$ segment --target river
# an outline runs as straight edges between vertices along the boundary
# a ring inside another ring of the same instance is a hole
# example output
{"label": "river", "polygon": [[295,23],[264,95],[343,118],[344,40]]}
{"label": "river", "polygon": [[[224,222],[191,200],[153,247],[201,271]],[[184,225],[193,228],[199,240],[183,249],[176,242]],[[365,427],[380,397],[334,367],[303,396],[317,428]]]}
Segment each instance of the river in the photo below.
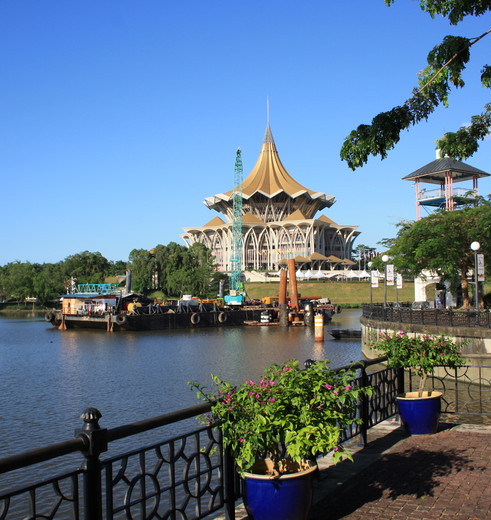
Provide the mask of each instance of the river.
{"label": "river", "polygon": [[[101,426],[110,428],[198,404],[195,396],[186,383],[192,380],[208,385],[211,373],[236,383],[257,377],[267,365],[295,358],[302,362],[306,359],[330,359],[334,368],[362,358],[359,340],[333,340],[326,330],[325,342],[314,342],[314,330],[303,327],[234,327],[146,332],[108,332],[85,330],[57,331],[38,314],[0,314],[0,430],[2,437],[0,452],[1,457],[73,438],[74,429],[83,426],[79,415],[89,406],[98,408],[102,413]],[[359,328],[360,310],[343,310],[325,328]]]}

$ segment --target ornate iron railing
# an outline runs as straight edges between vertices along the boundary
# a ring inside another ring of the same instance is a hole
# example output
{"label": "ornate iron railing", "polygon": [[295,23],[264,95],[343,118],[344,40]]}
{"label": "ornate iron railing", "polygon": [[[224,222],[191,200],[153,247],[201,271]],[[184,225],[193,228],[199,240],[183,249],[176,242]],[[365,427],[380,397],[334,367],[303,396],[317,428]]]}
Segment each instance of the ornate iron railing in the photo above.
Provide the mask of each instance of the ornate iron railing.
{"label": "ornate iron railing", "polygon": [[[160,519],[199,520],[222,510],[229,520],[235,519],[235,501],[240,495],[240,487],[231,456],[223,447],[219,431],[204,427],[104,460],[100,457],[112,442],[167,425],[178,427],[184,421],[210,411],[210,405],[205,404],[111,429],[101,428],[99,424],[100,412],[95,409],[87,409],[82,416],[85,423],[74,439],[0,460],[0,475],[25,468],[43,477],[40,481],[8,491],[0,490],[0,520],[27,519],[79,520]],[[343,434],[344,441],[359,436],[366,445],[368,429],[396,414],[396,395],[405,389],[404,371],[386,368],[380,365],[385,357],[370,361],[362,361],[354,365],[358,372],[355,384],[373,386],[372,396],[364,396],[358,407],[357,416],[363,420],[362,425],[355,425]],[[465,408],[477,413],[488,406],[490,384],[483,374],[473,377],[463,369],[460,373],[439,375],[439,379],[449,393],[447,411],[461,412]],[[44,477],[49,471],[49,463],[40,471],[37,465],[77,452],[84,456],[82,467],[59,475]],[[473,399],[473,405],[451,395],[458,396],[462,390]],[[406,386],[412,382],[406,377]]]}
{"label": "ornate iron railing", "polygon": [[392,322],[401,324],[416,325],[428,325],[458,327],[470,327],[491,328],[491,313],[487,310],[480,311],[472,310],[433,309],[427,308],[415,309],[410,306],[400,305],[363,304],[362,317],[373,320]]}

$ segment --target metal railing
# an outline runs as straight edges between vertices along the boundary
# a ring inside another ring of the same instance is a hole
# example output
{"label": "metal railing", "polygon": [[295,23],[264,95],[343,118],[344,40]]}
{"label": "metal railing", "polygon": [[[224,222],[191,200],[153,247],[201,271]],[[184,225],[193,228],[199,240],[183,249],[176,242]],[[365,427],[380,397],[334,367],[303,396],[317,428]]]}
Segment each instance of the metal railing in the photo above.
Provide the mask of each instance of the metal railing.
{"label": "metal railing", "polygon": [[[74,439],[17,455],[0,459],[0,475],[25,467],[36,473],[36,464],[79,451],[83,456],[83,463],[80,468],[47,478],[43,467],[43,478],[38,482],[8,491],[0,491],[0,520],[27,519],[79,520],[151,519],[177,518],[184,520],[195,520],[205,518],[222,510],[228,520],[235,520],[235,503],[241,494],[239,482],[230,453],[223,446],[220,433],[209,427],[204,427],[104,460],[100,458],[111,442],[168,425],[178,426],[183,421],[210,411],[210,404],[204,404],[111,429],[100,428],[100,412],[93,408],[87,409],[82,416],[84,423]],[[396,395],[404,391],[405,384],[410,384],[403,371],[379,366],[387,358],[380,358],[370,361],[362,361],[351,366],[357,369],[356,385],[373,387],[372,396],[362,396],[356,415],[362,419],[362,425],[354,425],[343,433],[343,441],[359,436],[366,446],[368,429],[397,414]],[[489,390],[489,380],[480,386],[467,377],[464,382],[452,386],[453,402],[459,402],[458,392],[473,385],[478,402]],[[472,405],[474,411],[482,408],[482,404]],[[466,375],[458,373],[452,376],[459,378]],[[452,411],[448,405],[445,411]]]}
{"label": "metal railing", "polygon": [[461,310],[445,309],[423,308],[417,309],[401,304],[390,305],[376,304],[363,304],[362,311],[362,316],[367,319],[413,325],[429,325],[454,327],[491,328],[491,314],[488,310],[476,311],[475,309]]}

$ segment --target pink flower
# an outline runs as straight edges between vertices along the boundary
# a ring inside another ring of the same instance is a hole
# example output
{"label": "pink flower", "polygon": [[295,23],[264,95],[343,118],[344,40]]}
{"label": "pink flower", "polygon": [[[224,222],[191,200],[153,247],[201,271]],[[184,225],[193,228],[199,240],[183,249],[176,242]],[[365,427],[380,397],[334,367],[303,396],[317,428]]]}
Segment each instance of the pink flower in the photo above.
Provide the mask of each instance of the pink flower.
{"label": "pink flower", "polygon": [[267,399],[269,400],[267,401],[271,402],[275,402],[276,400],[276,399],[271,397]]}
{"label": "pink flower", "polygon": [[240,437],[239,439],[238,437],[238,442],[242,443],[243,441],[244,443],[244,439]]}
{"label": "pink flower", "polygon": [[332,385],[328,384],[325,384],[324,387],[329,390],[331,390],[333,388]]}
{"label": "pink flower", "polygon": [[350,385],[348,385],[344,387],[345,388],[343,389],[348,391],[352,389],[352,386]]}
{"label": "pink flower", "polygon": [[339,392],[337,390],[333,390],[333,394],[336,395],[338,395]]}

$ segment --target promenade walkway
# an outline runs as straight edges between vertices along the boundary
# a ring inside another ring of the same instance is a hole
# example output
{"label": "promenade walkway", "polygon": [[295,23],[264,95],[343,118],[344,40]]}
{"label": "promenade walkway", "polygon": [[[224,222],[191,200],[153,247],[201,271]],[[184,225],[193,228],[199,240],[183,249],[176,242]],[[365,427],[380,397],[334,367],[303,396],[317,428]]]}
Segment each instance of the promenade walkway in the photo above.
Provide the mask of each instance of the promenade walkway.
{"label": "promenade walkway", "polygon": [[[354,443],[350,446],[355,462],[346,461],[331,467],[329,457],[319,460],[319,476],[314,485],[314,503],[308,520],[336,520],[340,519],[359,520],[433,520],[437,519],[478,520],[491,519],[491,425],[442,424],[437,435],[408,436],[396,421],[388,421],[370,430],[369,447],[364,449]],[[248,518],[242,506],[237,507],[237,519],[244,520]]]}

